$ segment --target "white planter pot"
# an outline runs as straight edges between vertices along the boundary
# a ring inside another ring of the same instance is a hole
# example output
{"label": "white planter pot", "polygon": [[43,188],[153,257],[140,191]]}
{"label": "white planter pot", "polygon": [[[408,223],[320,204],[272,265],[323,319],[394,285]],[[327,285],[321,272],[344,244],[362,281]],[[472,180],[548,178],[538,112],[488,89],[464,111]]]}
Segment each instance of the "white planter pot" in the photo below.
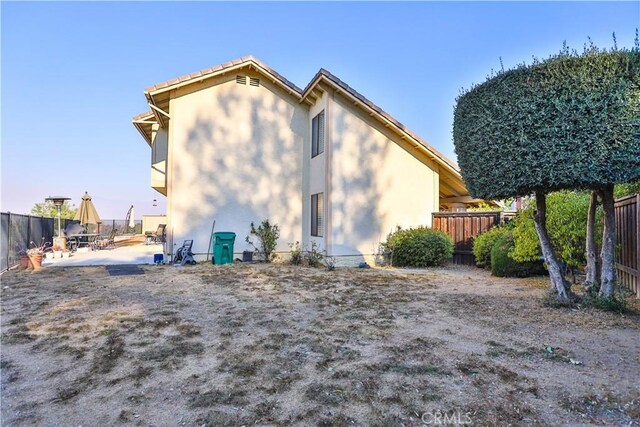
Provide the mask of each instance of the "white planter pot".
{"label": "white planter pot", "polygon": [[70,254],[69,252],[62,252],[62,258],[69,258]]}
{"label": "white planter pot", "polygon": [[54,258],[61,258],[62,256],[62,251],[54,251],[53,254],[54,254]]}
{"label": "white planter pot", "polygon": [[49,252],[45,253],[45,258],[49,260],[50,259],[54,259],[55,255],[53,252]]}

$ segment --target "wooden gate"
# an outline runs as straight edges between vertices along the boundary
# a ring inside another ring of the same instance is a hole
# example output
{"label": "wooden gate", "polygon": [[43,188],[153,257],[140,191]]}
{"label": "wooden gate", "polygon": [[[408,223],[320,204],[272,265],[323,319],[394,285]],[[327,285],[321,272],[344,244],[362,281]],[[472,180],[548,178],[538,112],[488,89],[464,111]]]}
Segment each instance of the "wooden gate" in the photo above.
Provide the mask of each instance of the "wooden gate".
{"label": "wooden gate", "polygon": [[496,225],[500,224],[502,219],[502,212],[438,212],[432,214],[432,220],[433,228],[440,230],[448,234],[452,239],[454,243],[453,263],[457,264],[470,265],[475,265],[475,259],[473,253],[473,242],[472,238],[485,232]]}
{"label": "wooden gate", "polygon": [[616,237],[616,246],[617,250],[616,259],[618,282],[631,290],[640,298],[640,194],[619,198],[615,203]]}

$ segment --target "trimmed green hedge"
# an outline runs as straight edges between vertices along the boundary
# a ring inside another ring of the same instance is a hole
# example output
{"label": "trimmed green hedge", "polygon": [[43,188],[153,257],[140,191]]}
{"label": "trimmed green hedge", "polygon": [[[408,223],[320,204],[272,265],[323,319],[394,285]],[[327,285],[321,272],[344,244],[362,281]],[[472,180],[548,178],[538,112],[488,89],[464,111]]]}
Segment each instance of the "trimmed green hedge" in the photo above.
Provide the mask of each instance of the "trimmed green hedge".
{"label": "trimmed green hedge", "polygon": [[420,228],[400,229],[388,236],[387,241],[384,245],[386,251],[392,251],[392,265],[399,267],[417,267],[419,268],[445,265],[451,258],[453,254],[453,243],[450,237],[443,232],[425,227]]}
{"label": "trimmed green hedge", "polygon": [[541,189],[549,191],[568,188],[593,188],[604,184],[628,182],[640,178],[640,124],[638,116],[640,109],[640,50],[637,45],[633,50],[615,49],[606,51],[591,47],[579,54],[566,48],[556,56],[501,72],[467,91],[458,98],[455,110],[453,135],[455,148],[462,174],[468,189],[474,197],[487,199],[526,195]]}
{"label": "trimmed green hedge", "polygon": [[477,266],[480,267],[490,269],[491,267],[491,252],[498,239],[509,232],[506,228],[497,226],[492,228],[486,232],[473,238],[473,251]]}
{"label": "trimmed green hedge", "polygon": [[491,250],[491,274],[498,277],[525,277],[538,274],[543,274],[545,270],[541,261],[535,262],[526,262],[520,263],[512,259],[510,255],[514,248],[514,240],[510,230],[500,236],[495,242]]}

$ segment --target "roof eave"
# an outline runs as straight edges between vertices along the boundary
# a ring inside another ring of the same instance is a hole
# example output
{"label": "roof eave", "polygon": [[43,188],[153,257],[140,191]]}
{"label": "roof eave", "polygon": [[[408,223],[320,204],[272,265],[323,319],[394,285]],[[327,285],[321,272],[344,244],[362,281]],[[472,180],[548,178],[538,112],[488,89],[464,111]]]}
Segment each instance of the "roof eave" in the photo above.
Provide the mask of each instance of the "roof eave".
{"label": "roof eave", "polygon": [[152,146],[152,143],[150,133],[146,132],[143,126],[148,125],[152,126],[156,122],[151,122],[148,120],[154,117],[151,111],[139,114],[133,117],[132,123],[150,147]]}
{"label": "roof eave", "polygon": [[325,81],[339,93],[343,94],[355,100],[357,104],[375,115],[384,122],[398,131],[405,137],[407,137],[416,143],[415,148],[419,148],[439,165],[443,166],[452,174],[458,178],[462,179],[459,169],[442,154],[407,129],[400,123],[379,107],[362,95],[322,68],[307,86],[303,92],[301,102],[307,97],[320,82]]}
{"label": "roof eave", "polygon": [[149,101],[155,96],[168,91],[176,89],[196,83],[230,72],[246,67],[250,67],[254,68],[288,93],[298,99],[302,98],[302,90],[291,82],[275,71],[252,56],[248,56],[224,64],[187,75],[148,87],[145,91],[145,95]]}

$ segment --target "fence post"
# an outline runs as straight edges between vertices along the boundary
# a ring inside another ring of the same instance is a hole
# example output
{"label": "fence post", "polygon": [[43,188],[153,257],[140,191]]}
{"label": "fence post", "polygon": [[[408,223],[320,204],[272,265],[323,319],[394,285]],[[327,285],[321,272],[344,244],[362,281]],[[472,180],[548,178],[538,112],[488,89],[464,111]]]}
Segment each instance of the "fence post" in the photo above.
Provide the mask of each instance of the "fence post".
{"label": "fence post", "polygon": [[31,247],[30,246],[31,240],[31,225],[32,223],[30,215],[27,220],[27,248]]}
{"label": "fence post", "polygon": [[8,218],[7,247],[6,255],[7,261],[7,269],[9,269],[13,266],[10,265],[10,254],[12,251],[12,245],[11,238],[12,234],[11,230],[12,224],[11,218],[11,214],[12,213],[8,212]]}
{"label": "fence post", "polygon": [[[640,193],[636,193],[636,204],[635,208],[636,214],[636,272],[640,272]],[[640,274],[636,274],[635,280],[635,284],[636,298],[640,298]]]}
{"label": "fence post", "polygon": [[7,257],[7,267],[11,269],[12,266],[10,262],[10,255],[13,251],[13,240],[15,239],[12,239],[13,235],[12,230],[12,216],[11,212],[8,212],[8,237],[7,242],[8,240]]}

